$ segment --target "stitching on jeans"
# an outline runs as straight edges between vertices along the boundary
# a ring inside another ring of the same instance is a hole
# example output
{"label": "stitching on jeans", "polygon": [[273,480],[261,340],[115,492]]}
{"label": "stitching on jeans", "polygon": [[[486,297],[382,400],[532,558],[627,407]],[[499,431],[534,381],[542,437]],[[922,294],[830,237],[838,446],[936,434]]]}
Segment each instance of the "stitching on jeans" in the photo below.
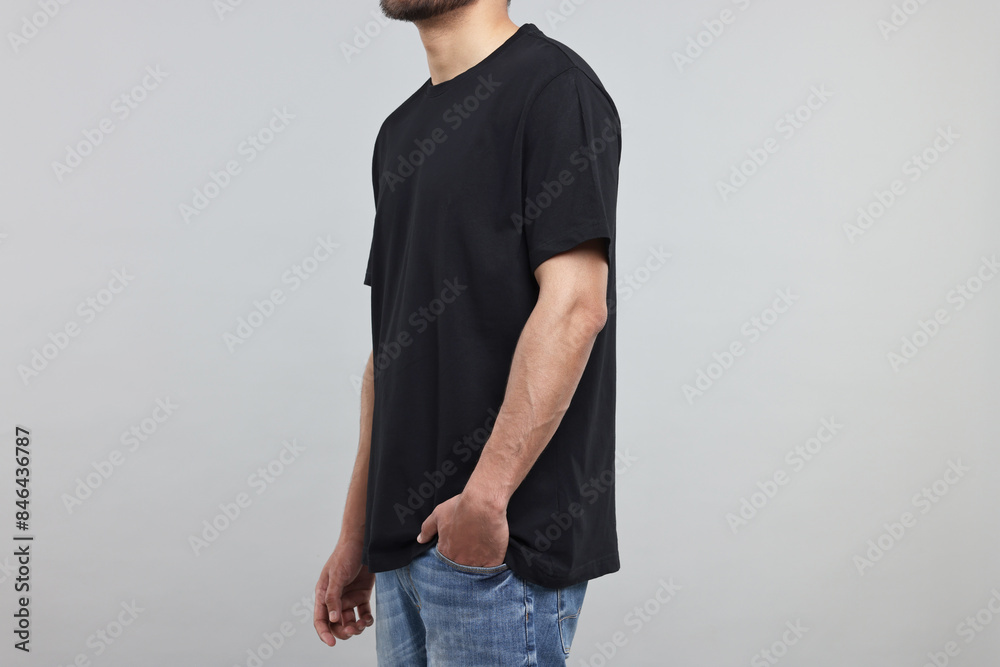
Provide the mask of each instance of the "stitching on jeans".
{"label": "stitching on jeans", "polygon": [[557,617],[559,621],[577,617],[581,614],[584,600],[581,600],[579,607],[575,613],[565,616],[560,616],[562,606],[561,593],[566,589],[562,588],[557,590]]}
{"label": "stitching on jeans", "polygon": [[557,626],[560,638],[560,643],[564,654],[568,655],[569,651],[567,650],[566,643],[563,631],[563,625],[562,623],[563,619],[560,615],[562,610],[562,590],[560,587],[557,591],[557,605],[556,610],[557,622]]}
{"label": "stitching on jeans", "polygon": [[567,647],[566,638],[563,632],[563,620],[567,619],[558,619],[557,622],[560,638],[561,647],[565,655],[570,655],[570,649],[571,648]]}
{"label": "stitching on jeans", "polygon": [[470,566],[461,564],[453,561],[444,556],[435,546],[433,551],[443,563],[453,569],[469,574],[497,574],[509,570],[509,566],[505,563],[496,566],[486,567]]}
{"label": "stitching on jeans", "polygon": [[523,596],[525,613],[525,644],[527,656],[527,663],[528,667],[538,667],[537,652],[537,647],[535,643],[536,636],[534,632],[534,611],[533,599],[531,595],[531,588],[525,581],[520,580],[523,592]]}
{"label": "stitching on jeans", "polygon": [[577,618],[582,612],[583,601],[581,600],[580,606],[576,613],[563,617],[560,616],[562,605],[561,596],[563,589],[557,589],[557,624],[559,632],[560,640],[563,650],[566,655],[570,655],[570,647],[567,646],[563,631],[563,621],[575,618]]}
{"label": "stitching on jeans", "polygon": [[524,610],[524,621],[525,645],[526,647],[530,644],[528,638],[529,612],[527,598],[527,591],[526,586],[522,586],[522,599]]}
{"label": "stitching on jeans", "polygon": [[410,580],[411,587],[413,592],[413,596],[416,596],[415,604],[418,610],[421,610],[421,604],[420,597],[412,577],[411,566],[407,564],[406,569],[407,576]]}

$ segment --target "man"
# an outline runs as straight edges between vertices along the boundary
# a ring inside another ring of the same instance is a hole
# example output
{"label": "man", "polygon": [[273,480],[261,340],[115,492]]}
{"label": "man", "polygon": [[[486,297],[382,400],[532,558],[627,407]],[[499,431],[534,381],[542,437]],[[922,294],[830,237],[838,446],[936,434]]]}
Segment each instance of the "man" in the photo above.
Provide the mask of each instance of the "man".
{"label": "man", "polygon": [[[415,23],[427,54],[430,78],[383,121],[375,142],[372,171],[376,213],[365,283],[371,287],[373,349],[363,379],[360,442],[337,544],[317,583],[315,625],[320,638],[331,647],[374,624],[379,666],[565,665],[589,580],[620,569],[614,509],[615,445],[615,214],[620,154],[620,122],[615,105],[590,67],[577,54],[528,23],[518,27],[508,18],[506,0],[381,0],[386,16]],[[373,619],[369,597],[374,586],[377,619]]]}

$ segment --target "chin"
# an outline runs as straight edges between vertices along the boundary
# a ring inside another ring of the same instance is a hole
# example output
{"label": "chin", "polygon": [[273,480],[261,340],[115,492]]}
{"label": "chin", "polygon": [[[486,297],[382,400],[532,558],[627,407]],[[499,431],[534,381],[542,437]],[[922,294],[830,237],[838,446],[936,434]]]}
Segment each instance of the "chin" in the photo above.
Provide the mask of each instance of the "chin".
{"label": "chin", "polygon": [[380,0],[380,7],[385,16],[391,19],[411,22],[424,20],[445,14],[459,8],[475,3],[478,0]]}

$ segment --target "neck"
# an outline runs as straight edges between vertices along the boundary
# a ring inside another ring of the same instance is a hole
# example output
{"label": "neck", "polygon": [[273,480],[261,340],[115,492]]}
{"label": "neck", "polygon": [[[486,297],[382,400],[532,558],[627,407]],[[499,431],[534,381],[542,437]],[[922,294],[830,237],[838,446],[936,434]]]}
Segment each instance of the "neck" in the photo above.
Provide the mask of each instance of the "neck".
{"label": "neck", "polygon": [[518,28],[507,15],[505,4],[476,2],[443,15],[415,23],[426,52],[432,85],[436,85],[455,77],[481,61],[514,34]]}

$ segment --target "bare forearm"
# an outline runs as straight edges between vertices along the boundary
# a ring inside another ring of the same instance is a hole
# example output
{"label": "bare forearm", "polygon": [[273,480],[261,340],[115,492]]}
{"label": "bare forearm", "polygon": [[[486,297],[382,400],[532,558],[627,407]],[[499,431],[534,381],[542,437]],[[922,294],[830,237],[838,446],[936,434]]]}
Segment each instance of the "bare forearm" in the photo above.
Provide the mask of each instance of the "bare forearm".
{"label": "bare forearm", "polygon": [[573,301],[547,304],[540,301],[528,319],[515,349],[504,399],[491,434],[466,487],[466,491],[497,507],[506,507],[511,496],[523,480],[557,429],[570,403],[587,363],[596,337],[603,326],[606,316]]}
{"label": "bare forearm", "polygon": [[370,354],[363,377],[361,389],[361,409],[359,445],[346,499],[341,530],[341,540],[345,539],[358,541],[363,540],[366,509],[366,498],[374,399],[374,381],[373,358]]}

